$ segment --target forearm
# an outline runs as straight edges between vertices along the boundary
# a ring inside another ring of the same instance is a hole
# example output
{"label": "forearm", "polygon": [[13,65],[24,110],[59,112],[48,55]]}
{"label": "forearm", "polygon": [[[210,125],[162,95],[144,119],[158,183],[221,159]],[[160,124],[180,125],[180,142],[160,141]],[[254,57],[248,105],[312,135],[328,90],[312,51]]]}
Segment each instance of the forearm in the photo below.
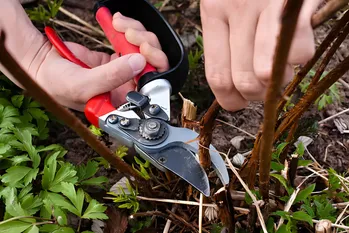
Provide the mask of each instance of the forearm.
{"label": "forearm", "polygon": [[[35,78],[37,72],[48,51],[49,51],[51,47],[47,40],[37,29],[32,23],[18,0],[2,0],[0,11],[0,30],[3,31],[6,36],[5,45],[6,48],[18,62],[24,70],[28,72],[31,77]],[[0,62],[0,71],[18,85],[20,86],[18,82],[6,71]]]}

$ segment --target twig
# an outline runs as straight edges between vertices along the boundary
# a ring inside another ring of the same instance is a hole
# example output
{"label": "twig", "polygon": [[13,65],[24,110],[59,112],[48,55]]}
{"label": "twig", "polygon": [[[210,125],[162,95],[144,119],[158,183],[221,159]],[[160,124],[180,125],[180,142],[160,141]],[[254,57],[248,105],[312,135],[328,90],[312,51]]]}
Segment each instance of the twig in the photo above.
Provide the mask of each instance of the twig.
{"label": "twig", "polygon": [[216,119],[216,121],[217,121],[230,126],[240,131],[253,138],[256,139],[256,136],[255,136],[248,132],[234,125],[219,119]]}
{"label": "twig", "polygon": [[102,36],[105,36],[104,32],[101,30],[93,26],[79,17],[65,9],[66,8],[60,7],[59,10],[60,11],[66,15],[80,23],[85,26],[89,28],[97,33]]}
{"label": "twig", "polygon": [[72,23],[61,20],[50,18],[50,21],[56,22],[57,24],[59,23],[63,24],[80,31],[94,35],[96,35],[100,36],[100,34],[86,27],[82,26]]}
{"label": "twig", "polygon": [[204,200],[203,195],[204,194],[200,193],[199,213],[199,233],[203,232],[202,231],[202,227],[203,213],[203,198]]}
{"label": "twig", "polygon": [[326,21],[339,10],[349,3],[349,0],[331,0],[317,12],[312,16],[311,23],[313,28],[315,28],[322,24],[322,23]]}
{"label": "twig", "polygon": [[214,126],[215,119],[219,113],[220,107],[216,99],[215,99],[205,114],[202,118],[200,122],[200,129],[199,142],[201,146],[199,148],[199,156],[200,162],[203,167],[205,170],[209,168],[211,164],[211,161],[209,152],[206,148],[211,144],[212,138],[212,134]]}
{"label": "twig", "polygon": [[[298,187],[292,194],[290,197],[290,198],[287,203],[284,209],[285,212],[288,212],[292,206],[292,205],[298,194],[300,190]],[[277,231],[282,224],[283,224],[284,220],[284,219],[285,218],[281,217],[278,224],[277,229]]]}
{"label": "twig", "polygon": [[166,210],[166,212],[173,216],[173,217],[179,221],[187,227],[189,228],[194,232],[198,232],[198,230],[192,225],[186,221],[186,220],[179,216],[175,214],[168,210]]}
{"label": "twig", "polygon": [[[171,224],[172,221],[169,219],[168,219],[164,228],[163,233],[168,233],[170,228]],[[175,212],[178,207],[177,205],[174,205],[171,210],[171,212]]]}
{"label": "twig", "polygon": [[309,86],[308,85],[308,89],[310,89],[316,84],[317,84],[330,61],[333,56],[337,50],[340,46],[347,36],[349,32],[348,27],[349,29],[349,24],[347,24],[340,33],[327,53],[316,72]]}
{"label": "twig", "polygon": [[133,168],[118,157],[114,155],[114,153],[92,134],[90,130],[70,111],[62,106],[47,93],[22,69],[8,52],[4,45],[5,37],[5,33],[0,33],[0,60],[3,65],[29,93],[49,111],[55,115],[59,119],[60,119],[77,133],[84,141],[118,170],[128,176],[132,176],[138,180],[139,185],[145,187],[148,183],[132,169]]}
{"label": "twig", "polygon": [[179,216],[175,215],[169,211],[170,216],[159,211],[148,211],[146,212],[141,212],[135,213],[130,216],[130,218],[145,217],[149,216],[153,216],[155,215],[161,217],[165,219],[169,219],[173,222],[180,224],[189,228],[193,230],[195,231],[193,232],[197,232],[197,230],[183,219],[178,219],[177,217]]}
{"label": "twig", "polygon": [[349,57],[347,57],[331,71],[321,80],[319,81],[317,85],[307,91],[300,101],[288,112],[287,116],[283,119],[275,133],[274,140],[278,139],[290,126],[290,125],[304,113],[316,99],[330,87],[342,76],[348,71],[349,67]]}
{"label": "twig", "polygon": [[261,141],[259,159],[260,157],[259,178],[260,192],[264,200],[269,201],[269,185],[270,171],[271,157],[275,127],[277,118],[277,106],[280,95],[282,80],[287,62],[289,52],[298,20],[298,16],[302,6],[303,2],[302,0],[296,0],[294,1],[287,1],[281,20],[282,24],[274,58],[271,79],[271,83],[267,91],[264,112],[265,113],[263,125],[263,131]]}
{"label": "twig", "polygon": [[228,154],[224,154],[226,158],[226,162],[227,161],[230,168],[238,179],[244,188],[251,198],[255,206],[256,206],[258,217],[264,233],[267,233],[267,230],[262,213],[259,205],[260,201],[258,201],[246,184],[242,179],[231,162],[227,155]]}
{"label": "twig", "polygon": [[348,89],[349,89],[349,84],[346,82],[341,78],[337,81],[339,82]]}
{"label": "twig", "polygon": [[306,64],[295,76],[293,80],[287,87],[283,94],[284,98],[282,98],[278,105],[278,112],[280,113],[282,110],[287,101],[285,97],[289,97],[295,90],[300,83],[306,75],[311,69],[323,54],[335,39],[340,32],[342,28],[346,25],[349,20],[349,11],[347,11],[341,19],[333,26],[331,30],[323,41],[316,50],[314,55]]}
{"label": "twig", "polygon": [[[187,205],[200,206],[200,203],[191,201],[178,200],[166,199],[151,198],[147,197],[137,196],[137,199],[142,200],[160,202],[169,203]],[[234,210],[238,211],[245,214],[248,214],[249,210],[244,208],[236,207],[234,207]],[[218,205],[214,204],[203,203],[202,205],[206,207],[211,207],[216,208],[217,206]],[[109,198],[104,198],[107,199],[111,199]]]}
{"label": "twig", "polygon": [[79,34],[86,37],[87,38],[101,45],[106,48],[111,49],[113,51],[114,51],[113,47],[109,45],[107,45],[104,43],[88,35],[76,29],[75,29],[72,27],[59,21],[52,19],[49,20],[61,26],[66,28]]}
{"label": "twig", "polygon": [[169,0],[164,0],[160,8],[159,9],[160,12],[163,11],[164,7],[171,1]]}
{"label": "twig", "polygon": [[349,206],[349,204],[347,204],[345,208],[343,210],[340,215],[339,214],[336,220],[335,223],[336,225],[341,219],[345,213],[347,209]]}
{"label": "twig", "polygon": [[318,122],[319,124],[323,124],[323,123],[328,121],[336,117],[345,113],[349,112],[349,108],[347,109],[342,111],[327,118]]}

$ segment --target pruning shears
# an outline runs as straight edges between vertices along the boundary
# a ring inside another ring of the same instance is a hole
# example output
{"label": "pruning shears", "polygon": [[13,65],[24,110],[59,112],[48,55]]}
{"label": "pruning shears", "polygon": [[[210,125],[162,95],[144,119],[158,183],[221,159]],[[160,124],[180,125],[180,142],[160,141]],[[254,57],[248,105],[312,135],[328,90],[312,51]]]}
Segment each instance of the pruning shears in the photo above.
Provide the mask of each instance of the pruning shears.
{"label": "pruning shears", "polygon": [[[170,126],[170,98],[172,94],[178,92],[186,80],[189,64],[181,40],[157,9],[146,0],[126,0],[122,1],[108,0],[103,0],[96,3],[95,8],[95,17],[116,52],[120,56],[127,54],[140,52],[138,47],[131,44],[126,40],[124,33],[117,32],[112,25],[112,15],[117,12],[140,21],[150,31],[154,32],[158,37],[163,50],[168,57],[171,68],[167,72],[160,73],[148,63],[143,71],[134,78],[138,91],[132,91],[128,93],[124,104],[116,108],[112,105],[110,93],[106,93],[93,97],[87,102],[84,112],[86,117],[91,124],[102,129],[111,136],[115,138],[128,147],[134,147],[141,157],[148,161],[161,171],[170,171],[182,178],[206,196],[210,196],[210,187],[208,178],[198,159],[198,151],[199,147],[198,134],[192,130],[185,128]],[[49,40],[58,51],[61,56],[85,68],[90,68],[75,56],[60,39],[52,28],[46,26],[45,32]],[[229,184],[229,175],[224,161],[221,156],[212,145],[209,146],[212,165],[223,185]]]}

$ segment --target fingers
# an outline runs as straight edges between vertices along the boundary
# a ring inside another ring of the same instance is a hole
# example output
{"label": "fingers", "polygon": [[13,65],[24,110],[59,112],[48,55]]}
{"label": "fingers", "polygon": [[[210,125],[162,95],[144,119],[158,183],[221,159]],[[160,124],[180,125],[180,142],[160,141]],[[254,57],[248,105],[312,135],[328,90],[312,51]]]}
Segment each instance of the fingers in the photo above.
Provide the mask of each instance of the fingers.
{"label": "fingers", "polygon": [[205,50],[204,54],[205,58],[205,68],[207,80],[217,100],[222,107],[227,110],[234,111],[239,110],[247,106],[247,102],[236,89],[233,82],[231,74],[231,59],[229,47],[229,28],[227,19],[228,18],[221,14],[222,10],[218,8],[220,4],[216,4],[215,0],[201,1],[201,16],[203,29],[204,45]]}
{"label": "fingers", "polygon": [[[270,0],[269,4],[263,11],[260,16],[258,25],[257,27],[255,43],[254,68],[258,79],[267,86],[271,76],[273,60],[278,35],[280,28],[280,17],[284,1],[274,0]],[[288,59],[288,64],[304,64],[313,56],[315,49],[313,31],[311,25],[311,16],[320,2],[320,0],[305,0],[298,19],[297,26],[291,47]],[[284,82],[286,83],[293,78],[292,77],[293,72],[288,66],[284,76]]]}
{"label": "fingers", "polygon": [[116,30],[120,32],[124,32],[126,38],[128,42],[139,47],[140,47],[140,53],[145,57],[146,61],[156,68],[159,72],[163,72],[169,70],[169,62],[167,57],[165,53],[161,49],[161,45],[156,35],[150,31],[146,31],[145,27],[138,21],[128,17],[124,16],[119,12],[113,15],[113,25]]}
{"label": "fingers", "polygon": [[140,53],[145,57],[147,61],[151,64],[160,72],[164,72],[168,70],[169,68],[169,64],[168,59],[164,52],[161,50],[157,49],[146,42],[144,43],[142,43],[140,47]]}
{"label": "fingers", "polygon": [[113,21],[112,23],[115,29],[120,32],[124,32],[125,33],[128,28],[132,28],[141,31],[146,31],[145,27],[138,21],[128,17],[122,15],[122,14],[118,12],[113,15]]}
{"label": "fingers", "polygon": [[[262,9],[261,1],[257,2],[246,1],[239,4],[235,3],[234,7],[234,13],[230,15],[229,19],[230,35],[231,68],[233,81],[237,89],[245,99],[250,101],[263,99],[267,88],[256,77],[253,65],[254,47],[255,33],[260,13]],[[249,9],[247,10],[240,10],[242,9]]]}
{"label": "fingers", "polygon": [[129,54],[113,60],[105,64],[92,69],[81,70],[80,78],[74,80],[75,85],[73,85],[71,94],[74,96],[76,101],[85,101],[89,99],[94,96],[107,92],[111,91],[121,86],[130,81],[138,74],[144,69],[146,62],[144,57],[140,54]]}

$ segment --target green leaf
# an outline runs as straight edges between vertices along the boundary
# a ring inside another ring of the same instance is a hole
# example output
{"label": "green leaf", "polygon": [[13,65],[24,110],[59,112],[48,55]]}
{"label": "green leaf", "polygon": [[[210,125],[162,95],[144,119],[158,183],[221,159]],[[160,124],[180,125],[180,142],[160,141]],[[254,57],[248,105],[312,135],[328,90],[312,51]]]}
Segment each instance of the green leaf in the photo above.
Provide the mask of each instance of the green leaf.
{"label": "green leaf", "polygon": [[316,215],[315,215],[314,211],[311,206],[307,205],[308,204],[304,204],[300,207],[303,208],[305,210],[306,210],[307,213],[313,218],[315,218]]}
{"label": "green leaf", "polygon": [[14,186],[28,174],[32,169],[28,167],[22,166],[15,166],[6,170],[7,173],[3,175],[1,180],[2,182],[7,184],[10,186]]}
{"label": "green leaf", "polygon": [[291,231],[287,229],[287,227],[284,223],[283,226],[282,224],[276,232],[277,233],[291,233]]}
{"label": "green leaf", "polygon": [[77,173],[76,175],[79,177],[79,181],[81,181],[89,178],[93,176],[97,173],[99,165],[98,162],[89,160],[86,165],[83,164],[79,166],[78,165],[76,169]]}
{"label": "green leaf", "polygon": [[18,156],[15,156],[11,158],[12,164],[14,166],[21,164],[23,162],[31,161],[28,156],[29,155],[22,155]]}
{"label": "green leaf", "polygon": [[305,149],[304,146],[303,142],[299,142],[297,146],[296,152],[298,155],[302,157],[304,154]]}
{"label": "green leaf", "polygon": [[313,162],[312,160],[305,160],[299,159],[298,162],[298,166],[302,166],[306,167],[307,166]]}
{"label": "green leaf", "polygon": [[21,122],[19,118],[19,113],[17,109],[11,106],[7,106],[5,107],[2,105],[0,105],[0,128],[9,128],[14,126],[14,124],[19,123]]}
{"label": "green leaf", "polygon": [[7,144],[1,143],[0,144],[0,153],[1,155],[4,154],[9,150],[10,150],[11,146]]}
{"label": "green leaf", "polygon": [[272,158],[275,159],[279,159],[279,157],[281,153],[288,144],[287,142],[282,142],[284,143],[281,143],[277,146],[276,151],[275,150],[272,154]]}
{"label": "green leaf", "polygon": [[285,211],[276,211],[271,214],[275,215],[285,218],[283,219],[288,219],[289,217],[289,213]]}
{"label": "green leaf", "polygon": [[292,215],[292,218],[300,221],[304,221],[308,222],[311,226],[313,226],[312,217],[308,215],[308,214],[303,211],[296,211],[298,212],[294,212]]}
{"label": "green leaf", "polygon": [[11,101],[13,105],[17,108],[20,108],[23,102],[24,96],[25,95],[15,95],[11,97]]}
{"label": "green leaf", "polygon": [[39,233],[39,228],[35,225],[33,225],[33,226],[26,230],[25,233]]}
{"label": "green leaf", "polygon": [[24,231],[29,228],[32,224],[27,222],[19,221],[12,221],[4,223],[0,222],[0,232],[3,233],[20,233]]}
{"label": "green leaf", "polygon": [[31,133],[27,130],[22,130],[16,129],[15,128],[14,133],[16,137],[22,144],[21,148],[18,148],[24,151],[28,152],[29,156],[31,159],[33,163],[33,168],[37,168],[39,166],[41,159],[35,148],[32,144],[32,138]]}
{"label": "green leaf", "polygon": [[90,124],[89,128],[92,133],[97,136],[102,136],[103,134],[102,133],[103,131],[99,128],[95,127],[97,126],[91,125]]}
{"label": "green leaf", "polygon": [[284,165],[281,164],[277,162],[271,161],[271,169],[277,171],[282,171],[284,169]]}
{"label": "green leaf", "polygon": [[280,183],[284,186],[287,191],[289,195],[291,195],[293,191],[293,188],[288,186],[287,183],[286,179],[282,176],[278,174],[269,174],[272,176],[278,180],[279,180]]}
{"label": "green leaf", "polygon": [[104,176],[99,176],[101,177],[97,177],[86,180],[81,182],[82,185],[92,185],[101,186],[102,183],[108,182],[108,178]]}
{"label": "green leaf", "polygon": [[54,193],[48,193],[48,197],[53,204],[63,208],[69,211],[77,216],[80,216],[80,214],[78,210],[65,198],[60,194]]}
{"label": "green leaf", "polygon": [[62,189],[61,191],[65,196],[69,198],[69,199],[73,204],[79,213],[78,216],[80,216],[82,215],[82,211],[84,200],[84,193],[82,189],[78,189],[78,190],[76,193],[74,185],[72,183],[62,182],[61,185]]}
{"label": "green leaf", "polygon": [[34,119],[39,120],[43,119],[41,120],[49,121],[49,119],[45,112],[42,110],[38,108],[28,108],[27,110],[31,115]]}
{"label": "green leaf", "polygon": [[108,219],[108,217],[104,212],[107,208],[108,207],[104,206],[93,199],[89,204],[82,217],[82,218],[89,219]]}
{"label": "green leaf", "polygon": [[309,186],[302,190],[298,193],[296,199],[295,197],[294,203],[298,203],[299,201],[303,201],[308,198],[310,194],[314,191],[315,187],[315,184],[313,184]]}

